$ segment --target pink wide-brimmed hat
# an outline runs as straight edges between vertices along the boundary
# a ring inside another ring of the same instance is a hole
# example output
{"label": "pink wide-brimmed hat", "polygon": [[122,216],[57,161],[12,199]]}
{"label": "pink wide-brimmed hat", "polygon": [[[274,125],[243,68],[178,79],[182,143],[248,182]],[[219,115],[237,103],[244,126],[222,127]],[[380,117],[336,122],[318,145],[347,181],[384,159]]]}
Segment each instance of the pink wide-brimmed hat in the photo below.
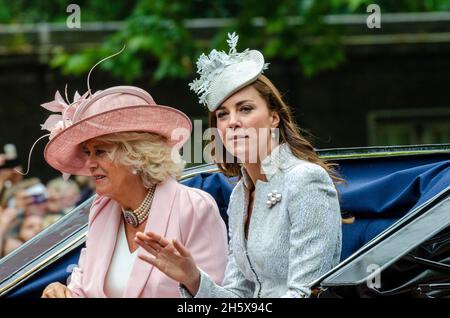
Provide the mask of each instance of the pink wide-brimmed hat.
{"label": "pink wide-brimmed hat", "polygon": [[76,93],[72,104],[68,105],[57,91],[54,101],[41,105],[42,107],[55,112],[61,112],[61,115],[51,115],[41,127],[50,131],[50,140],[46,146],[44,152],[45,159],[50,166],[66,174],[79,175],[90,175],[89,170],[86,166],[86,159],[81,147],[82,143],[93,138],[113,133],[126,132],[150,132],[164,136],[167,140],[168,144],[178,149],[188,140],[192,129],[191,121],[184,113],[171,107],[156,104],[151,95],[144,90],[133,86],[116,86],[97,92],[92,95],[88,92],[82,96]]}

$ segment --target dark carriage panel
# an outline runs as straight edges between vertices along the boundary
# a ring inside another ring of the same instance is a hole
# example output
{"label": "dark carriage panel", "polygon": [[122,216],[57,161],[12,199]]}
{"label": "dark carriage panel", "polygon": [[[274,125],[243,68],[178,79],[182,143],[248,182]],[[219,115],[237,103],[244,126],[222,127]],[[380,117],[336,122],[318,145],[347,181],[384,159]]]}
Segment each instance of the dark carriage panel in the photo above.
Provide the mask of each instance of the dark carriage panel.
{"label": "dark carriage panel", "polygon": [[[45,269],[61,259],[62,263],[67,261],[66,255],[74,250],[80,251],[79,246],[84,244],[90,205],[94,199],[92,198],[80,205],[72,211],[14,251],[10,254],[0,260],[0,296],[8,295],[27,296],[30,294],[37,294],[42,291],[46,281],[52,281],[48,276],[57,279],[53,281],[65,281],[70,274],[67,270],[52,272]],[[75,252],[72,256],[75,260],[70,264],[77,264],[79,255]],[[57,277],[54,273],[58,273]]]}
{"label": "dark carriage panel", "polygon": [[20,285],[8,292],[7,297],[20,297],[37,298],[41,296],[43,291],[48,284],[55,282],[59,282],[63,284],[67,284],[71,271],[78,263],[81,250],[84,247],[84,243],[67,252],[48,266],[42,268],[37,274],[30,277],[25,283]]}
{"label": "dark carriage panel", "polygon": [[328,292],[341,297],[372,297],[405,295],[412,296],[418,296],[418,288],[419,284],[441,283],[450,282],[450,186],[434,199],[419,207],[352,256],[350,260],[341,264],[318,282],[323,289],[328,288]]}

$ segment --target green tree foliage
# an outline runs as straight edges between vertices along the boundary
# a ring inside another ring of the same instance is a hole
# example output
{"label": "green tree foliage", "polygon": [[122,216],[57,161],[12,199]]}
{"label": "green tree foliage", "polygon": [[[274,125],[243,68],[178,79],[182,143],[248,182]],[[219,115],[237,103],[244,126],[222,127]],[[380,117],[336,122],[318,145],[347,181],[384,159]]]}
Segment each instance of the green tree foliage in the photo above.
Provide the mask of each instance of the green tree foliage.
{"label": "green tree foliage", "polygon": [[79,5],[82,9],[82,17],[83,21],[95,21],[122,20],[128,17],[137,1],[135,0],[119,1],[89,0],[79,0],[75,1],[65,0],[43,0],[39,1],[19,0],[0,0],[0,23],[6,24],[15,23],[26,24],[30,23],[51,22],[65,22],[67,18],[66,7],[72,3]]}
{"label": "green tree foliage", "polygon": [[[323,70],[332,69],[344,61],[345,57],[341,42],[342,30],[337,26],[324,23],[323,16],[331,14],[346,14],[353,13],[366,14],[367,4],[376,3],[382,8],[382,12],[450,11],[450,2],[446,0],[401,0],[397,1],[383,0],[330,0],[326,1],[300,0],[267,1],[257,0],[181,0],[177,1],[157,0],[136,0],[128,1],[80,0],[76,2],[82,9],[82,21],[125,21],[125,28],[110,36],[97,47],[93,47],[78,53],[65,52],[62,48],[58,48],[51,62],[52,66],[60,68],[66,74],[78,74],[88,71],[95,62],[108,55],[115,53],[125,44],[127,49],[112,61],[103,62],[100,67],[129,82],[141,76],[151,62],[153,80],[157,81],[167,77],[178,78],[192,75],[195,69],[193,63],[201,52],[214,48],[226,49],[226,32],[235,31],[240,35],[239,50],[249,47],[261,49],[268,60],[281,59],[296,62],[292,66],[297,66],[301,72],[307,76],[311,76]],[[11,23],[63,22],[67,17],[66,8],[70,1],[59,0],[34,2],[31,7],[26,0],[0,0],[0,23]],[[199,18],[229,18],[226,23],[208,32],[187,26],[186,20]]]}
{"label": "green tree foliage", "polygon": [[[100,58],[115,52],[125,43],[128,49],[112,62],[103,63],[102,67],[130,82],[140,76],[145,63],[150,58],[158,62],[152,76],[156,81],[166,77],[185,77],[192,74],[195,69],[193,63],[201,52],[214,48],[227,49],[225,40],[227,32],[236,31],[240,34],[240,50],[248,47],[261,49],[269,60],[277,58],[296,61],[305,75],[310,76],[322,70],[333,68],[345,59],[340,43],[338,28],[327,25],[322,21],[322,16],[331,13],[342,5],[341,1],[308,1],[290,0],[278,2],[254,0],[234,1],[187,1],[170,2],[163,0],[137,1],[131,14],[126,20],[126,28],[115,34],[102,43],[101,48],[92,48],[78,54],[58,53],[52,62],[53,66],[62,68],[65,73],[74,74],[85,72]],[[212,38],[205,39],[196,35],[196,29],[186,27],[186,18],[205,18],[231,18],[228,25],[220,27]]]}

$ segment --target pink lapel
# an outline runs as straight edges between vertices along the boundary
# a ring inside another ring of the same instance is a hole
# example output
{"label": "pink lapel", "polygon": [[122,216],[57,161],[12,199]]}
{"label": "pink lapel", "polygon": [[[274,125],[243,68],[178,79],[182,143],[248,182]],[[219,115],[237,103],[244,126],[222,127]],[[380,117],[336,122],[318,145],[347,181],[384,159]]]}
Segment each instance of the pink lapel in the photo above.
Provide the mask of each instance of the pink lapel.
{"label": "pink lapel", "polygon": [[[106,204],[101,204],[100,211],[93,211],[97,214],[93,216],[90,230],[88,234],[89,246],[88,250],[90,255],[87,255],[86,259],[89,259],[89,264],[86,264],[90,277],[86,277],[86,282],[91,282],[90,286],[85,286],[90,297],[106,297],[104,290],[104,284],[107,271],[109,267],[117,238],[117,235],[120,223],[121,212],[120,207],[115,201],[105,198],[103,198]],[[89,292],[91,289],[92,293]]]}
{"label": "pink lapel", "polygon": [[[148,220],[145,228],[145,232],[153,231],[161,235],[165,236],[167,231],[169,219],[172,212],[172,208],[178,188],[178,182],[170,178],[169,177],[166,181],[158,185],[156,189]],[[134,265],[123,296],[127,298],[135,298],[139,297],[149,280],[150,275],[154,267],[146,262],[137,257]],[[151,255],[140,247],[138,248],[138,254],[146,254]]]}

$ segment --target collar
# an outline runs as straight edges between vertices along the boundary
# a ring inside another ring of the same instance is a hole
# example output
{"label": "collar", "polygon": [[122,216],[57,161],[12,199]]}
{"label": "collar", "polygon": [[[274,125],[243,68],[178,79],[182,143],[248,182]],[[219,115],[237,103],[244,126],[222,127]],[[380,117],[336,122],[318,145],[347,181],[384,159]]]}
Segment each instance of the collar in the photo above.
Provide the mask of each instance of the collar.
{"label": "collar", "polygon": [[[266,176],[267,180],[270,181],[273,177],[279,170],[284,169],[292,165],[292,163],[296,158],[292,153],[287,143],[283,143],[273,149],[271,153],[262,161],[261,166],[262,171]],[[241,168],[242,178],[244,184],[246,188],[253,184],[252,180],[243,165]]]}

